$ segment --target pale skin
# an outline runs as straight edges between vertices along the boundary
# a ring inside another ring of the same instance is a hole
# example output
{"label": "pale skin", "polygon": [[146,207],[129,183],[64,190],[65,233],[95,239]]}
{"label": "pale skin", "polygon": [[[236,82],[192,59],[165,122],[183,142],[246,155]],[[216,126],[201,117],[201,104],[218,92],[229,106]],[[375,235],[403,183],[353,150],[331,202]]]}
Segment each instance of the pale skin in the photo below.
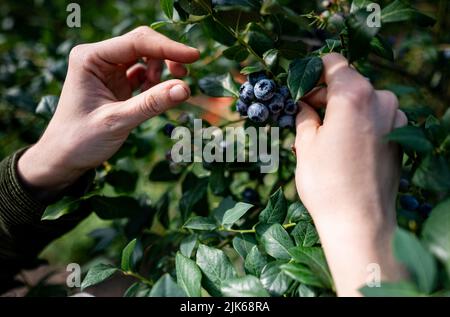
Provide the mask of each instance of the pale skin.
{"label": "pale skin", "polygon": [[[404,270],[393,258],[390,244],[395,224],[395,199],[399,177],[399,150],[395,145],[382,142],[380,138],[395,127],[406,124],[406,117],[399,110],[396,98],[389,92],[375,91],[368,81],[351,68],[341,55],[331,53],[323,58],[325,68],[323,80],[327,87],[315,91],[307,97],[297,118],[297,132],[296,143],[298,163],[296,174],[296,183],[300,197],[310,212],[316,224],[339,296],[359,296],[358,288],[366,282],[367,274],[366,268],[369,263],[379,263],[383,280],[398,280],[405,276]],[[199,52],[195,49],[173,41],[146,27],[140,27],[127,34],[101,42],[77,46],[70,54],[68,72],[56,112],[40,140],[23,154],[18,163],[18,174],[25,186],[44,202],[58,195],[87,171],[100,165],[116,152],[136,126],[188,99],[190,95],[189,86],[180,80],[159,81],[164,61],[174,77],[183,77],[187,72],[183,64],[195,62],[199,57]],[[326,117],[322,123],[312,107],[326,107]],[[141,89],[140,94],[133,97],[131,92]],[[143,57],[145,65],[136,62]]]}

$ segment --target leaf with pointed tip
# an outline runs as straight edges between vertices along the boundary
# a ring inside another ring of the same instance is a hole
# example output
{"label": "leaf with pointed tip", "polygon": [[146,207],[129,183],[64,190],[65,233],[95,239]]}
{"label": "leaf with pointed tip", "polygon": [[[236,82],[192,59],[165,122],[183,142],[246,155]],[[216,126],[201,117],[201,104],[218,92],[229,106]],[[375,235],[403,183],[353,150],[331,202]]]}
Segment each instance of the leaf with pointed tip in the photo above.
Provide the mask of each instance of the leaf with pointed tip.
{"label": "leaf with pointed tip", "polygon": [[175,259],[176,267],[177,283],[186,294],[189,297],[201,297],[201,284],[202,274],[199,268],[196,263],[192,260],[186,257],[179,252],[178,252]]}
{"label": "leaf with pointed tip", "polygon": [[204,275],[204,288],[213,296],[222,296],[221,287],[222,282],[226,280],[237,276],[235,269],[228,258],[222,250],[207,246],[203,244],[200,244],[197,251],[196,260],[197,263]]}
{"label": "leaf with pointed tip", "polygon": [[286,217],[287,209],[287,203],[285,198],[281,187],[273,194],[272,194],[266,207],[260,214],[259,217],[260,222],[271,224],[272,223],[283,223]]}
{"label": "leaf with pointed tip", "polygon": [[81,285],[81,290],[83,290],[89,287],[100,283],[111,277],[112,275],[118,271],[118,270],[115,266],[100,263],[90,268],[88,272]]}
{"label": "leaf with pointed tip", "polygon": [[254,245],[252,248],[245,259],[244,266],[245,269],[248,274],[254,275],[259,277],[263,268],[268,262],[269,261],[268,256],[267,256],[259,251],[258,246]]}
{"label": "leaf with pointed tip", "polygon": [[289,235],[283,227],[283,226],[278,223],[274,224],[265,231],[261,237],[261,242],[266,252],[273,257],[277,259],[291,259],[291,255],[289,254],[288,250],[294,246],[294,245]]}
{"label": "leaf with pointed tip", "polygon": [[132,263],[133,258],[132,258],[134,250],[136,245],[137,239],[133,239],[133,240],[129,242],[122,252],[121,265],[121,269],[126,272],[132,271],[133,263]]}
{"label": "leaf with pointed tip", "polygon": [[179,287],[168,273],[167,273],[162,276],[159,279],[154,285],[151,290],[149,294],[150,297],[186,297],[186,293]]}

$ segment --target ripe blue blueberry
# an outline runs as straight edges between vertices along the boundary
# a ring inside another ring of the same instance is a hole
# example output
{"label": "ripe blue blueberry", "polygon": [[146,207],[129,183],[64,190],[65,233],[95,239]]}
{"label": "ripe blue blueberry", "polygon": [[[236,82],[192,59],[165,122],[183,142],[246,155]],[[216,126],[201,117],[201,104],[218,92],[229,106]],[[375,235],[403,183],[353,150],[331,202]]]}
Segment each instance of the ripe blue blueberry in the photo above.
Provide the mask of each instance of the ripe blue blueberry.
{"label": "ripe blue blueberry", "polygon": [[267,79],[267,76],[264,71],[260,71],[258,72],[252,73],[248,75],[248,80],[250,83],[250,84],[254,86],[257,82],[263,79]]}
{"label": "ripe blue blueberry", "polygon": [[254,85],[254,94],[257,99],[261,100],[266,101],[272,98],[275,93],[276,87],[276,83],[272,80],[267,79],[263,79],[259,81]]}
{"label": "ripe blue blueberry", "polygon": [[294,102],[293,99],[289,99],[285,101],[284,111],[285,113],[291,115],[295,115],[297,113],[298,109],[297,103]]}
{"label": "ripe blue blueberry", "polygon": [[407,192],[409,188],[410,184],[408,180],[405,178],[401,178],[399,184],[399,191],[402,192]]}
{"label": "ripe blue blueberry", "polygon": [[243,101],[239,99],[236,104],[236,110],[239,112],[241,116],[247,116],[248,105]]}
{"label": "ripe blue blueberry", "polygon": [[281,94],[277,93],[275,93],[268,103],[268,107],[272,114],[273,113],[278,113],[283,109],[284,105],[284,98]]}
{"label": "ripe blue blueberry", "polygon": [[280,112],[278,113],[274,113],[270,115],[270,117],[271,121],[275,124],[277,124],[281,114]]}
{"label": "ripe blue blueberry", "polygon": [[241,86],[239,90],[241,100],[247,103],[251,103],[255,98],[254,91],[254,87],[248,81],[241,85]]}
{"label": "ripe blue blueberry", "polygon": [[168,123],[163,127],[163,132],[166,136],[171,137],[172,133],[172,132],[175,128],[174,124]]}
{"label": "ripe blue blueberry", "polygon": [[424,215],[424,216],[428,216],[432,210],[433,208],[433,206],[429,203],[424,203],[419,206],[418,211]]}
{"label": "ripe blue blueberry", "polygon": [[258,123],[262,123],[266,121],[268,119],[269,115],[269,111],[267,107],[261,103],[253,103],[248,109],[247,113],[249,118],[253,121]]}
{"label": "ripe blue blueberry", "polygon": [[295,120],[293,116],[291,115],[283,115],[279,118],[278,123],[279,127],[282,128],[293,128],[295,123]]}
{"label": "ripe blue blueberry", "polygon": [[407,210],[412,211],[416,210],[419,206],[419,202],[418,201],[414,196],[410,195],[404,195],[400,197],[400,203],[401,207]]}
{"label": "ripe blue blueberry", "polygon": [[250,188],[246,188],[242,193],[242,195],[243,201],[249,203],[254,203],[252,204],[258,203],[259,199],[259,195],[258,194],[254,189]]}
{"label": "ripe blue blueberry", "polygon": [[288,87],[286,86],[281,86],[279,89],[279,94],[281,94],[284,98],[285,99],[290,98],[290,92]]}

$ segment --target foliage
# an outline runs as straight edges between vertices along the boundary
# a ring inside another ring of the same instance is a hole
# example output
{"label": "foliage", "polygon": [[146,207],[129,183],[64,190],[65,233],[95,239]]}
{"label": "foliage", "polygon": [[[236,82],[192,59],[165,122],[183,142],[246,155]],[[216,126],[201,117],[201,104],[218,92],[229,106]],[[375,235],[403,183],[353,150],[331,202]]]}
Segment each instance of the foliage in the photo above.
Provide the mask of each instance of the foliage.
{"label": "foliage", "polygon": [[[449,89],[449,48],[439,45],[450,39],[444,31],[447,20],[437,13],[437,22],[404,0],[382,1],[381,28],[368,28],[365,22],[369,14],[365,9],[366,1],[327,1],[326,8],[313,1],[278,0],[161,0],[158,7],[153,2],[141,0],[130,5],[120,2],[109,2],[83,12],[84,25],[81,30],[69,30],[57,25],[65,22],[65,6],[34,3],[48,20],[60,21],[46,27],[32,29],[36,20],[27,21],[18,3],[3,4],[3,20],[12,12],[16,18],[14,31],[0,37],[1,58],[0,155],[5,156],[15,148],[35,142],[55,108],[65,73],[68,52],[77,42],[92,41],[119,34],[152,20],[151,27],[174,39],[200,48],[201,60],[191,66],[187,79],[194,94],[235,99],[239,94],[237,87],[246,75],[263,70],[279,83],[287,84],[294,99],[298,100],[317,85],[322,69],[320,56],[328,52],[341,52],[378,88],[390,89],[399,97],[402,109],[407,113],[411,125],[394,131],[385,137],[386,142],[398,142],[404,149],[402,173],[408,184],[399,196],[414,195],[422,205],[416,210],[407,210],[398,203],[398,222],[400,227],[394,243],[396,254],[412,273],[412,282],[385,283],[379,288],[363,288],[362,293],[368,296],[428,295],[439,294],[450,288],[450,199],[450,111],[447,104]],[[205,115],[200,108],[185,104],[138,127],[115,156],[98,168],[94,190],[84,197],[67,197],[46,210],[44,218],[50,220],[72,212],[91,211],[102,219],[111,220],[110,226],[94,231],[94,256],[107,257],[115,264],[100,264],[90,267],[81,287],[88,288],[120,272],[137,279],[124,296],[323,296],[335,294],[333,281],[312,219],[296,195],[294,181],[295,160],[287,145],[293,143],[292,131],[283,131],[279,168],[275,174],[259,174],[259,163],[210,163],[174,164],[165,157],[172,143],[162,132],[164,124],[184,125],[192,130],[192,118]],[[254,189],[262,200],[244,203],[243,190]],[[243,121],[218,118],[222,128]],[[446,3],[429,5],[434,12],[446,11]],[[434,207],[431,212],[420,209],[426,202]],[[88,26],[87,19],[96,20],[95,26]],[[116,245],[124,248],[121,257]],[[171,77],[164,71],[163,79]],[[404,22],[413,27],[405,29]]]}

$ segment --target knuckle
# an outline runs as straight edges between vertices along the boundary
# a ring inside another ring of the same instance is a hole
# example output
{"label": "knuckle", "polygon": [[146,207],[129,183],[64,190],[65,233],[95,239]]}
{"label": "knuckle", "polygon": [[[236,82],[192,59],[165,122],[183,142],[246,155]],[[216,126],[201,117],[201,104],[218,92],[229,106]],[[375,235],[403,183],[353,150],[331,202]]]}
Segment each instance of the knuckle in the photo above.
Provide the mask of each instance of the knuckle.
{"label": "knuckle", "polygon": [[81,65],[85,65],[91,62],[94,57],[94,52],[91,48],[91,44],[81,44],[76,46],[70,51],[69,56],[69,62],[70,64]]}
{"label": "knuckle", "polygon": [[356,97],[361,100],[366,100],[371,98],[374,92],[374,90],[371,84],[366,80],[359,80],[354,86],[354,92]]}
{"label": "knuckle", "polygon": [[129,33],[133,36],[133,37],[137,39],[141,39],[143,37],[147,36],[151,30],[150,27],[146,26],[139,26]]}
{"label": "knuckle", "polygon": [[152,94],[148,94],[145,98],[145,102],[141,105],[140,109],[144,116],[148,118],[152,117],[157,114],[160,113],[160,104],[159,106],[158,98],[156,97]]}

